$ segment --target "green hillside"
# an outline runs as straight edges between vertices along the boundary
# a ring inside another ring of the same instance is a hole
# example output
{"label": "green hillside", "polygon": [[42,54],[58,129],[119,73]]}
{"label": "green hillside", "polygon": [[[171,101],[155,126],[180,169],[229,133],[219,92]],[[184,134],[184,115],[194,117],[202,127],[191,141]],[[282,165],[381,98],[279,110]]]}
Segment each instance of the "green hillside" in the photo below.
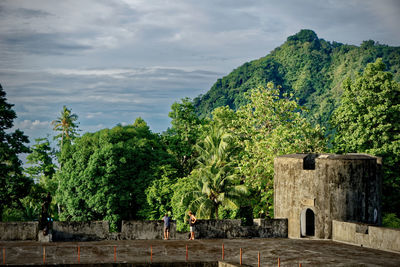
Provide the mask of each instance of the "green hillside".
{"label": "green hillside", "polygon": [[309,119],[313,122],[325,125],[334,109],[336,108],[342,93],[341,85],[346,76],[354,76],[363,71],[367,64],[373,62],[378,58],[382,58],[387,67],[387,71],[393,72],[395,81],[400,81],[400,47],[390,47],[371,40],[363,42],[360,46],[348,45],[335,42],[329,42],[319,38],[313,30],[301,30],[300,32],[287,38],[286,42],[266,56],[244,64],[216,82],[207,93],[198,97],[193,100],[197,112],[201,117],[209,116],[216,107],[228,105],[235,110],[245,102],[244,93],[260,84],[264,86],[270,81],[282,86],[284,91],[293,93],[299,100],[299,104],[305,106],[310,110]]}

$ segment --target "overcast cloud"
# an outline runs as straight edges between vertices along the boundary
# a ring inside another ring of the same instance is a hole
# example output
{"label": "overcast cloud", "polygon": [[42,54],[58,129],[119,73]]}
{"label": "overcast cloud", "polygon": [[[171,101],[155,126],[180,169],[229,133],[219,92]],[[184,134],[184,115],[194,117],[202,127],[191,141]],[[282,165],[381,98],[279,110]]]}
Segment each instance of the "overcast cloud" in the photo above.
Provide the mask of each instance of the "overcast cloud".
{"label": "overcast cloud", "polygon": [[172,1],[150,0],[66,0],[62,1],[44,0],[2,0],[0,4],[0,82],[7,94],[8,102],[14,104],[18,117],[14,124],[32,138],[42,137],[51,132],[50,122],[56,118],[65,104],[79,115],[80,127],[84,132],[113,127],[117,124],[131,124],[140,115],[155,132],[163,132],[169,125],[168,113],[172,103],[186,97],[193,98],[207,91],[215,81],[245,62],[265,55],[301,29],[311,29],[326,40],[358,45],[364,40],[372,39],[381,43],[396,46],[400,46],[400,0],[348,0],[338,1],[292,0],[288,1],[238,0],[192,0]]}

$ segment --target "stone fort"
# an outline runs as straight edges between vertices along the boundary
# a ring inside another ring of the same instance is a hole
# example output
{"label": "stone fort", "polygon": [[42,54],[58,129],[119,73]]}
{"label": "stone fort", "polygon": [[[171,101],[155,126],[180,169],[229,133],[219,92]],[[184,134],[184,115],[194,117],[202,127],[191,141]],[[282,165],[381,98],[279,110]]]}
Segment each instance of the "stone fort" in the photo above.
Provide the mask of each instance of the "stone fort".
{"label": "stone fort", "polygon": [[[275,173],[274,182],[274,219],[254,219],[251,225],[243,224],[240,219],[230,220],[199,220],[196,229],[196,237],[203,239],[222,238],[232,239],[239,238],[255,238],[330,239],[337,242],[342,242],[360,246],[400,253],[400,229],[378,227],[381,223],[381,159],[365,154],[349,154],[345,155],[325,154],[291,154],[277,157],[274,162]],[[66,222],[56,221],[52,223],[52,234],[44,237],[36,222],[0,222],[0,241],[18,241],[29,240],[45,242],[54,241],[133,240],[137,239],[146,240],[162,239],[163,229],[163,221],[122,221],[121,232],[110,232],[108,221]],[[187,233],[177,233],[175,221],[171,226],[171,239],[182,240],[187,239]]]}
{"label": "stone fort", "polygon": [[274,162],[275,175],[274,180],[274,210],[275,218],[288,218],[288,238],[312,237],[326,239],[332,239],[332,221],[353,222],[381,225],[381,159],[365,154],[348,154],[344,155],[326,154],[291,154],[277,157]]}

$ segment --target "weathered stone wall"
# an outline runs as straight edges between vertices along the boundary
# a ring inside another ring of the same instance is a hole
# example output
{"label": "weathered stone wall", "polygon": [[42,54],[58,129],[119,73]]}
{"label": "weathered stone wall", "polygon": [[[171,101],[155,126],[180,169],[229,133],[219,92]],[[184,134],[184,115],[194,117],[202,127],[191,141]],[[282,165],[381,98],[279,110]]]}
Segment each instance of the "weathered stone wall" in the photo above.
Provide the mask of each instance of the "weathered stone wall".
{"label": "weathered stone wall", "polygon": [[287,230],[288,228],[286,219],[254,219],[253,225],[249,226],[244,226],[241,224],[241,220],[198,220],[195,227],[195,231],[196,237],[203,238],[274,238],[280,237],[281,238],[287,238],[288,234]]}
{"label": "weathered stone wall", "polygon": [[[231,238],[260,237],[264,238],[275,237],[287,238],[287,220],[285,219],[274,220],[260,219],[255,219],[252,226],[241,226],[241,220],[197,220],[195,230],[196,238]],[[129,240],[136,239],[163,239],[163,221],[123,221],[120,238]],[[170,239],[188,239],[188,233],[182,233],[176,232],[176,224],[174,220],[171,224],[170,235]]]}
{"label": "weathered stone wall", "polygon": [[[133,240],[136,239],[163,239],[163,235],[164,223],[162,220],[151,220],[147,221],[136,220],[132,221],[122,221],[121,235],[121,239]],[[170,238],[175,240],[176,236],[176,222],[172,220],[170,228]]]}
{"label": "weathered stone wall", "polygon": [[103,240],[109,238],[109,223],[106,221],[99,221],[79,222],[75,222],[71,221],[67,222],[56,221],[52,223],[52,237],[53,241],[88,241]]}
{"label": "weathered stone wall", "polygon": [[333,230],[332,233],[332,237],[333,241],[349,243],[376,249],[398,252],[400,252],[400,229],[394,229],[381,227],[371,226],[363,224],[338,221],[334,220],[332,226]]}
{"label": "weathered stone wall", "polygon": [[332,234],[332,220],[355,221],[380,224],[381,220],[380,199],[381,182],[380,167],[375,157],[361,154],[338,155],[326,154],[293,154],[279,157],[275,159],[274,196],[274,206],[275,218],[288,218],[288,236],[292,238],[301,238],[301,217],[308,208],[315,217],[314,224],[314,237],[330,239]]}
{"label": "weathered stone wall", "polygon": [[197,220],[195,227],[195,231],[196,237],[201,238],[236,238],[240,237],[241,220],[236,220],[233,219],[229,220]]}
{"label": "weathered stone wall", "polygon": [[0,222],[0,240],[5,241],[18,241],[33,240],[37,240],[38,230],[38,222]]}
{"label": "weathered stone wall", "polygon": [[[116,239],[121,240],[148,239],[163,239],[163,220],[155,220],[151,221],[123,221],[120,233],[109,233],[109,223],[105,221],[81,222],[61,222],[57,221],[52,223],[52,241],[81,241],[110,240]],[[262,238],[277,237],[283,238],[287,237],[287,219],[255,219],[253,226],[242,226],[240,220],[199,220],[195,228],[196,238],[241,238],[258,237]],[[16,223],[4,223],[0,224],[0,232],[2,240],[37,240],[38,237],[37,222],[31,223],[18,222]],[[172,220],[170,231],[170,239],[188,239],[188,233],[182,233],[176,232],[176,222]],[[34,229],[25,225],[35,225]]]}

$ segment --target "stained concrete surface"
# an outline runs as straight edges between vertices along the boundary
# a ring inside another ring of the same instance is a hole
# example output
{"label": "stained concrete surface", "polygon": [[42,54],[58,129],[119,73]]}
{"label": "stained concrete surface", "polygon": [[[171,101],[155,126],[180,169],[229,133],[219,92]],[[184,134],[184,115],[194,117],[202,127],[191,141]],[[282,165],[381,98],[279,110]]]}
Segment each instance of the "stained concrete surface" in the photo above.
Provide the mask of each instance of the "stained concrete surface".
{"label": "stained concrete surface", "polygon": [[299,266],[299,262],[304,266],[400,266],[400,254],[371,249],[333,242],[329,240],[285,239],[199,239],[194,241],[184,240],[138,240],[83,242],[63,242],[43,243],[27,241],[11,242],[0,242],[1,265],[4,258],[6,265],[43,264],[43,251],[45,251],[45,264],[78,264],[78,245],[80,252],[79,264],[89,264],[114,263],[114,248],[117,263],[150,263],[152,250],[152,262],[186,262],[186,245],[188,248],[188,262],[213,262],[221,260],[222,254],[222,244],[224,244],[225,262],[239,263],[240,247],[243,251],[243,264],[257,266],[258,251],[261,256],[261,266],[277,266],[278,256],[282,266]]}

